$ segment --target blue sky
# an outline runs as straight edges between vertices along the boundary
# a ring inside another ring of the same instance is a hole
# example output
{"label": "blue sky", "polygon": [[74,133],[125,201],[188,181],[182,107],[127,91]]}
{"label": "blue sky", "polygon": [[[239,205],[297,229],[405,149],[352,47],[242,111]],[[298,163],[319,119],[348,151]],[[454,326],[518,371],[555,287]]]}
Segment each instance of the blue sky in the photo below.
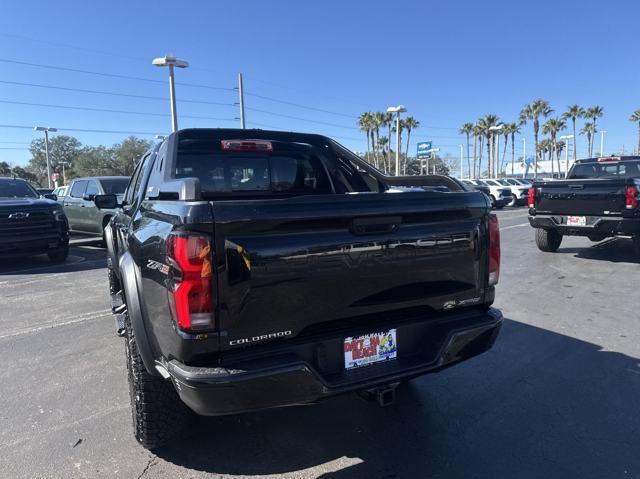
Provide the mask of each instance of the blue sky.
{"label": "blue sky", "polygon": [[[235,86],[237,72],[244,72],[246,93],[306,106],[302,108],[250,95],[246,96],[247,110],[248,126],[320,132],[334,137],[349,147],[362,152],[367,144],[355,124],[357,115],[366,110],[383,110],[389,105],[401,103],[422,123],[413,140],[431,140],[445,152],[458,155],[459,125],[493,112],[505,121],[514,121],[524,103],[543,97],[560,113],[571,103],[603,105],[606,114],[598,123],[606,132],[606,152],[626,148],[627,152],[637,143],[636,126],[628,121],[629,114],[640,106],[637,20],[640,16],[640,3],[629,1],[439,1],[321,1],[131,1],[87,2],[58,0],[54,2],[4,0],[0,5],[0,59],[166,81],[166,71],[151,66],[151,58],[170,52],[188,60],[192,67],[177,72],[177,96],[181,127],[210,126],[232,127],[238,125]],[[0,60],[0,125],[48,125],[60,128],[148,132],[147,138],[169,130],[168,101],[85,93],[6,83],[12,82],[160,97],[167,97],[167,84],[47,69]],[[0,160],[24,165],[30,156],[26,149],[36,133],[28,129],[0,127]],[[113,144],[125,136],[119,133],[69,132],[85,144]],[[150,113],[154,115],[75,110],[17,104],[6,101]],[[528,151],[534,142],[530,126],[524,129]],[[580,137],[579,154],[585,153],[586,140]],[[188,86],[184,83],[223,88],[217,89]],[[223,105],[184,102],[186,99]]]}

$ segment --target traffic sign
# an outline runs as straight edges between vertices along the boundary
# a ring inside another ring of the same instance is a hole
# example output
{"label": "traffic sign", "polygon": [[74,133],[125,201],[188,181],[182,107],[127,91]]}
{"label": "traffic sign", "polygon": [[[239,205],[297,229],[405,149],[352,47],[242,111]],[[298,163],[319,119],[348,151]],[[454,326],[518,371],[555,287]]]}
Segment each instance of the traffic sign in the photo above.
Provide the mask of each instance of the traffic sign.
{"label": "traffic sign", "polygon": [[432,142],[430,141],[427,141],[423,142],[419,142],[417,145],[417,158],[420,159],[425,158],[429,158],[431,154],[430,150],[432,149]]}

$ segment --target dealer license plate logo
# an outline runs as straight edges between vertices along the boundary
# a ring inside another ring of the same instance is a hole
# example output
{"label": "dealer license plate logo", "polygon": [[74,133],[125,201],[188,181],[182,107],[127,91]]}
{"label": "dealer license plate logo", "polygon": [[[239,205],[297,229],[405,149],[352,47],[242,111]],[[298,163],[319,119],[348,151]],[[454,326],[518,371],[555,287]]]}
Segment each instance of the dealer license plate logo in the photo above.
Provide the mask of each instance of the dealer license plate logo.
{"label": "dealer license plate logo", "polygon": [[567,219],[567,225],[572,226],[586,226],[586,217],[584,216],[568,216]]}
{"label": "dealer license plate logo", "polygon": [[396,329],[383,332],[369,334],[357,337],[344,338],[344,353],[345,369],[351,369],[389,360],[395,359],[397,354]]}

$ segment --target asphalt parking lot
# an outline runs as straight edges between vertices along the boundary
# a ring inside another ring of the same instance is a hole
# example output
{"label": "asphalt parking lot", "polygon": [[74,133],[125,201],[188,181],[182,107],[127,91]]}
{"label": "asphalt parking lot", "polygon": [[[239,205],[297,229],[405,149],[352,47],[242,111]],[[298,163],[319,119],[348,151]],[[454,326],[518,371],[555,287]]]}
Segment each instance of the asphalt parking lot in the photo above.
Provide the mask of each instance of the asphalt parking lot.
{"label": "asphalt parking lot", "polygon": [[132,435],[123,340],[116,338],[108,304],[105,251],[90,242],[76,242],[65,265],[51,266],[44,257],[0,264],[0,341],[2,392],[0,396],[0,477],[19,478],[121,477],[125,478],[162,477],[180,478],[261,476],[291,478],[415,478],[419,477],[640,478],[640,354],[639,299],[640,267],[627,240],[610,240],[595,244],[583,238],[567,238],[556,255],[538,252],[524,208],[500,211],[503,264],[496,304],[507,318],[495,348],[488,353],[442,373],[420,378],[400,389],[397,404],[382,409],[355,396],[345,396],[312,406],[281,409],[233,417],[200,419],[192,435],[152,455],[136,443]]}

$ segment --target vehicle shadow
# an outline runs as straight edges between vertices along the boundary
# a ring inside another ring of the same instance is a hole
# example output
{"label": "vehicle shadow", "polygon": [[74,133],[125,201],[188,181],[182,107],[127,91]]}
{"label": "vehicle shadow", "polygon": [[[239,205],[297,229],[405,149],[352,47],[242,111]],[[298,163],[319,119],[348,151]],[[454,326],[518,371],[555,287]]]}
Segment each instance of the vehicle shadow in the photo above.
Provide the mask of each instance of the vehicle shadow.
{"label": "vehicle shadow", "polygon": [[640,263],[640,258],[635,254],[632,241],[626,238],[610,238],[601,242],[582,248],[576,247],[560,248],[557,253],[573,253],[576,257],[590,260],[607,261],[617,263]]}
{"label": "vehicle shadow", "polygon": [[55,273],[76,272],[104,268],[106,267],[106,250],[97,247],[94,243],[88,243],[83,246],[71,246],[67,260],[65,262],[56,264],[51,262],[46,254],[37,255],[28,257],[14,258],[5,259],[0,262],[0,276],[50,274]]}
{"label": "vehicle shadow", "polygon": [[314,406],[280,409],[233,417],[201,418],[189,437],[155,452],[163,460],[195,470],[219,474],[305,476],[329,478],[515,477],[524,478],[609,477],[613,476],[636,477],[640,474],[640,417],[636,402],[640,395],[640,361],[636,358],[603,350],[597,345],[507,319],[502,334],[492,351],[447,371],[417,379],[399,390],[397,403],[385,409],[352,395],[333,399]]}

